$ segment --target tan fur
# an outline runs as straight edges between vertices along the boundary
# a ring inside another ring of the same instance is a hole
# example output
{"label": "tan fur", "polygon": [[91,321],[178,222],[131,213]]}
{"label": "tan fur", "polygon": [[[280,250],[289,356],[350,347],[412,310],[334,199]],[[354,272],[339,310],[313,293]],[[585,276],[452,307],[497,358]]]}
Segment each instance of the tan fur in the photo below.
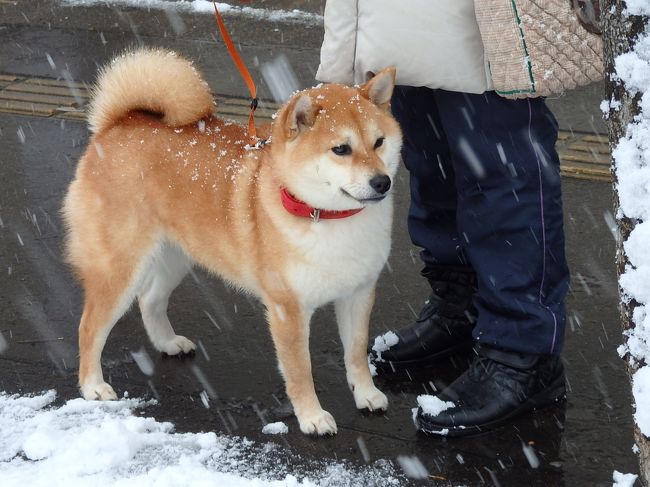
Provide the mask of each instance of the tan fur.
{"label": "tan fur", "polygon": [[[272,142],[261,149],[250,149],[244,127],[207,115],[213,106],[206,85],[187,61],[161,50],[141,50],[119,58],[101,74],[89,119],[94,132],[65,199],[63,213],[68,230],[67,256],[83,285],[85,302],[80,324],[80,383],[85,398],[112,399],[116,394],[102,379],[100,355],[111,328],[137,294],[147,330],[157,348],[168,353],[188,352],[194,346],[189,340],[175,335],[166,317],[167,296],[183,276],[183,255],[244,290],[259,296],[264,301],[286,388],[304,433],[334,433],[337,427],[328,412],[323,411],[314,391],[308,345],[308,324],[314,306],[320,305],[296,286],[295,275],[303,268],[322,272],[322,280],[342,278],[299,244],[318,230],[356,223],[314,222],[290,215],[281,205],[279,190],[283,185],[300,198],[310,201],[294,175],[317,153],[332,157],[330,147],[341,143],[339,132],[342,127],[363,141],[363,148],[348,160],[335,159],[335,164],[347,164],[346,170],[373,174],[387,169],[373,148],[377,137],[369,125],[399,143],[399,128],[387,112],[366,98],[368,91],[334,85],[312,89],[297,95],[281,109],[272,129]],[[348,376],[358,407],[385,408],[386,398],[375,388],[370,377],[365,353],[369,315],[374,297],[374,282],[384,262],[378,262],[371,281],[343,294],[361,298],[336,301],[350,330],[344,340]],[[159,262],[163,255],[174,255],[180,270],[169,269]],[[362,218],[371,218],[372,212],[386,211],[380,205],[365,208]],[[391,92],[395,72],[388,71]],[[270,134],[270,127],[261,127],[262,134]]]}
{"label": "tan fur", "polygon": [[193,67],[191,62],[172,52],[159,49],[142,49],[128,52],[116,58],[101,71],[89,108],[88,119],[91,132],[98,133],[105,130],[129,110],[140,109],[164,115],[164,121],[171,126],[179,126],[187,124],[211,114],[214,108],[214,100],[208,85]]}

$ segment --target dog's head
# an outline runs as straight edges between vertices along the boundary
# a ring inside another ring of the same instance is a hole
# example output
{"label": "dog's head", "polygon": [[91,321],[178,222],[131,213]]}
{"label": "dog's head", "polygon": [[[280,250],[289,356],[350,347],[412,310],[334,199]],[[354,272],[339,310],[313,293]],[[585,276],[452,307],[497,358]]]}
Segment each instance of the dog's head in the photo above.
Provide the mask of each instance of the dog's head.
{"label": "dog's head", "polygon": [[402,139],[401,130],[390,112],[389,106],[395,82],[395,68],[384,69],[361,87],[348,87],[335,84],[325,85],[296,93],[280,111],[274,122],[271,145],[276,173],[287,190],[313,207],[334,210],[357,208],[380,201],[388,195],[398,166]]}

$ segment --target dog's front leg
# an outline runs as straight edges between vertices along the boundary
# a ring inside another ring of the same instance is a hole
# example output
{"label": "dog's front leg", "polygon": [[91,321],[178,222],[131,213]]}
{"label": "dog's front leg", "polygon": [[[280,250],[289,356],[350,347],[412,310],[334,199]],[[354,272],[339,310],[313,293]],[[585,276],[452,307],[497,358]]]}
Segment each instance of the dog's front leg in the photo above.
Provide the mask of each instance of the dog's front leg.
{"label": "dog's front leg", "polygon": [[385,395],[374,385],[369,368],[367,353],[369,322],[371,310],[374,303],[375,293],[375,282],[370,286],[361,288],[349,295],[336,301],[335,306],[339,331],[344,350],[344,358],[347,380],[354,397],[357,409],[382,410],[387,409],[388,401]]}
{"label": "dog's front leg", "polygon": [[313,311],[304,310],[295,302],[272,302],[267,303],[270,327],[278,358],[280,371],[284,378],[287,392],[292,404],[302,432],[306,434],[316,434],[321,435],[336,434],[337,428],[335,421],[330,413],[322,409],[316,394],[312,374],[312,370],[309,349],[309,322]]}

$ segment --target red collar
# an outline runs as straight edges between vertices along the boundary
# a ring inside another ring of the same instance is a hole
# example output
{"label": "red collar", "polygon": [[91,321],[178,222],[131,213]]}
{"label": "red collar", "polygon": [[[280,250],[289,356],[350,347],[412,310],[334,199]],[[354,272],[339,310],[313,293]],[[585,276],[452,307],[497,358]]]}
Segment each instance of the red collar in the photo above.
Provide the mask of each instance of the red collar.
{"label": "red collar", "polygon": [[286,188],[282,188],[280,192],[283,206],[288,212],[296,216],[312,218],[316,223],[320,219],[339,219],[348,217],[359,213],[363,208],[344,210],[330,210],[316,209],[301,201],[296,198],[289,193]]}

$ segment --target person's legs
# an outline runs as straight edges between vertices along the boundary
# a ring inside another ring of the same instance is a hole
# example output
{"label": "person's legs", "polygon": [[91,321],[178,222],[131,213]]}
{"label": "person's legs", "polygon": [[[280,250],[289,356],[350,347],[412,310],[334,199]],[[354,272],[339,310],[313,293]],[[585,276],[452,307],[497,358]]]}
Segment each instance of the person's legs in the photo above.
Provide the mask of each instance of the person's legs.
{"label": "person's legs", "polygon": [[559,356],[563,344],[565,319],[564,300],[568,288],[569,274],[564,253],[563,220],[558,156],[554,148],[557,136],[557,124],[542,99],[508,100],[491,93],[476,95],[437,91],[435,95],[442,123],[446,130],[455,171],[458,194],[457,223],[466,254],[477,275],[478,289],[474,302],[478,312],[478,320],[472,336],[479,342],[477,357],[470,368],[437,397],[455,405],[435,416],[420,408],[418,418],[422,430],[439,433],[443,431],[459,435],[495,426],[528,409],[548,403],[564,394],[564,375]]}
{"label": "person's legs", "polygon": [[409,172],[411,200],[408,217],[408,227],[410,236],[414,244],[422,249],[421,258],[427,268],[437,265],[456,266],[465,266],[466,264],[456,226],[457,191],[446,136],[439,118],[433,90],[425,87],[416,87],[396,86],[391,106],[393,114],[401,126],[404,136],[402,155],[404,163]]}
{"label": "person's legs", "polygon": [[414,244],[422,249],[421,256],[424,266],[422,274],[428,281],[432,289],[432,294],[415,322],[397,331],[398,342],[387,351],[385,340],[381,337],[370,344],[370,352],[374,357],[379,371],[419,367],[450,354],[457,350],[471,345],[471,324],[468,316],[475,287],[475,279],[472,269],[468,266],[456,228],[457,189],[446,136],[439,118],[433,89],[399,86],[395,90],[391,106],[392,110],[404,133],[403,160],[409,172],[411,201],[408,217],[409,234]]}
{"label": "person's legs", "polygon": [[[569,273],[565,259],[559,159],[555,147],[558,125],[543,99],[507,100],[491,92],[481,95],[470,95],[438,91],[436,97],[454,161],[458,194],[458,230],[463,239],[463,245],[478,279],[478,291],[475,302],[478,312],[478,320],[473,337],[482,344],[520,352],[543,354],[559,354],[563,345],[565,318],[564,299],[569,285]],[[475,133],[469,138],[464,126],[473,125]]]}

